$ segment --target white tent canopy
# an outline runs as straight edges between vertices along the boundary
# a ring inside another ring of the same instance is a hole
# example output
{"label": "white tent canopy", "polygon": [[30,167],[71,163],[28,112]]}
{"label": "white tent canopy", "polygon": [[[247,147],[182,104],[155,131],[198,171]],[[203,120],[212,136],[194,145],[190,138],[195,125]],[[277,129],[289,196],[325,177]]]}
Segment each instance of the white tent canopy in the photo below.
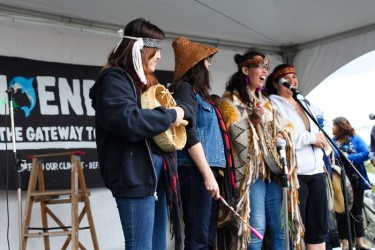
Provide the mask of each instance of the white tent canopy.
{"label": "white tent canopy", "polygon": [[[109,50],[116,42],[115,31],[135,18],[144,17],[160,27],[166,32],[169,42],[181,34],[193,40],[218,46],[221,52],[215,58],[212,72],[215,84],[213,91],[221,94],[228,76],[235,70],[233,56],[235,52],[241,52],[248,47],[254,47],[262,50],[271,57],[272,67],[282,62],[293,63],[297,69],[301,82],[300,91],[306,94],[334,71],[359,56],[375,49],[375,14],[375,1],[367,0],[359,2],[348,0],[312,1],[287,0],[281,1],[259,1],[237,0],[233,1],[217,0],[151,0],[113,0],[109,1],[89,0],[0,0],[0,25],[2,29],[0,36],[2,43],[0,50],[1,55],[17,56],[35,59],[62,62],[101,65]],[[160,69],[173,70],[173,52],[170,46],[163,51],[164,60],[159,65]]]}

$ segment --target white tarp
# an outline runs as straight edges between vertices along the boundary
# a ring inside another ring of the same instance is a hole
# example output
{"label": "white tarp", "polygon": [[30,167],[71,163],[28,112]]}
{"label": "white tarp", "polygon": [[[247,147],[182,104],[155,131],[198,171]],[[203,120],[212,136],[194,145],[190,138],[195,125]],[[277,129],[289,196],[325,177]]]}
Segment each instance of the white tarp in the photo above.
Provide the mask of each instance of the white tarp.
{"label": "white tarp", "polygon": [[322,81],[341,67],[360,56],[372,51],[375,50],[375,31],[371,31],[366,33],[357,35],[343,39],[320,45],[310,48],[302,50],[297,54],[294,60],[294,64],[297,68],[297,72],[301,81],[300,88],[301,93],[307,94]]}

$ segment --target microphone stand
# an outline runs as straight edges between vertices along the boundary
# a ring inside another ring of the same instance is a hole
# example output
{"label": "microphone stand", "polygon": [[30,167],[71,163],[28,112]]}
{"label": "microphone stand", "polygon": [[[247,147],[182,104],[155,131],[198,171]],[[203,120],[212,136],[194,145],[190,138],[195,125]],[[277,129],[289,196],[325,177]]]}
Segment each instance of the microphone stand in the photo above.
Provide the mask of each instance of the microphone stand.
{"label": "microphone stand", "polygon": [[290,249],[289,244],[289,239],[288,220],[288,195],[287,195],[289,187],[288,176],[288,169],[287,164],[283,164],[283,168],[284,172],[282,176],[283,197],[284,207],[285,205],[284,212],[284,249],[288,250]]}
{"label": "microphone stand", "polygon": [[283,217],[284,221],[284,249],[288,250],[290,249],[289,244],[289,238],[288,207],[288,191],[289,187],[288,176],[288,165],[286,155],[286,143],[285,139],[278,138],[276,141],[276,144],[279,155],[280,161],[283,168],[283,173],[281,176],[281,183],[283,191],[283,197],[284,213]]}
{"label": "microphone stand", "polygon": [[18,211],[18,216],[19,238],[19,249],[23,248],[22,247],[22,207],[21,186],[21,172],[23,171],[21,165],[21,159],[18,154],[16,149],[15,136],[14,116],[13,101],[12,102],[13,96],[13,92],[9,90],[8,94],[9,110],[11,126],[12,139],[13,151],[14,163],[15,169],[17,173],[17,189]]}
{"label": "microphone stand", "polygon": [[[367,181],[359,172],[348,159],[345,155],[337,146],[332,140],[329,136],[321,127],[316,119],[304,105],[303,106],[302,100],[306,100],[305,99],[300,92],[296,89],[292,87],[288,88],[291,90],[293,94],[293,98],[296,100],[306,113],[316,125],[323,134],[332,147],[336,150],[345,163],[344,164],[353,168],[357,173],[366,183],[370,188],[372,187]],[[349,215],[348,206],[347,189],[345,184],[346,180],[346,176],[344,166],[340,166],[341,170],[341,178],[345,209],[345,217],[347,221],[348,228],[347,229],[348,237],[349,249],[352,249],[352,241],[351,232],[350,219]]]}

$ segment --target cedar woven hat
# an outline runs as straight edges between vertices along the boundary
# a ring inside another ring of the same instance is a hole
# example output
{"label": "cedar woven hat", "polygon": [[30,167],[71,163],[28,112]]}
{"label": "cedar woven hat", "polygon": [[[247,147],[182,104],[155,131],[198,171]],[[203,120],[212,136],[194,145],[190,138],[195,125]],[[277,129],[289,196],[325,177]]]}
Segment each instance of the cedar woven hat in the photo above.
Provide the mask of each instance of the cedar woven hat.
{"label": "cedar woven hat", "polygon": [[196,43],[189,40],[182,36],[180,36],[173,41],[172,46],[174,50],[175,57],[175,61],[174,80],[175,81],[182,77],[186,72],[204,58],[209,57],[213,55],[218,52],[217,48],[207,46]]}

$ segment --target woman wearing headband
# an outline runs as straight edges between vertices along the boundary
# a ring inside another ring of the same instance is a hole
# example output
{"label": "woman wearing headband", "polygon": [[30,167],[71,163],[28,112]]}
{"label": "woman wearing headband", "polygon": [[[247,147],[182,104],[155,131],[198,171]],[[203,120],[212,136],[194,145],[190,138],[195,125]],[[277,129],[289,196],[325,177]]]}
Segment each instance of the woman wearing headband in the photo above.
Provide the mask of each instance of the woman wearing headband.
{"label": "woman wearing headband", "polygon": [[[338,117],[333,120],[332,132],[334,137],[333,140],[340,150],[346,154],[347,158],[351,161],[353,165],[362,176],[369,184],[369,180],[366,169],[363,162],[369,159],[369,153],[367,145],[359,135],[357,135],[354,129],[346,118],[342,117]],[[336,153],[337,162],[342,163],[338,165],[345,166],[345,172],[349,179],[352,186],[354,199],[350,213],[351,237],[356,240],[357,249],[362,250],[370,250],[364,243],[363,238],[365,234],[364,227],[364,219],[362,215],[362,211],[364,206],[364,190],[370,189],[365,182],[352,167],[346,165]],[[345,215],[336,213],[338,234],[342,244],[342,249],[348,249],[348,229],[349,227]]]}
{"label": "woman wearing headband", "polygon": [[[219,106],[226,122],[231,141],[234,158],[234,162],[238,192],[235,209],[244,218],[250,220],[250,225],[264,235],[266,228],[270,231],[271,249],[284,249],[284,235],[282,217],[283,196],[280,175],[281,170],[270,157],[270,152],[275,152],[275,142],[277,138],[284,138],[287,143],[287,156],[289,164],[290,184],[291,188],[289,193],[288,206],[290,214],[288,217],[293,230],[291,236],[294,248],[298,245],[302,229],[297,202],[297,182],[295,172],[295,157],[291,142],[293,132],[289,122],[279,116],[267,98],[262,95],[261,91],[269,71],[268,61],[264,54],[253,50],[248,50],[242,55],[236,54],[234,58],[238,70],[232,76],[227,84],[225,92]],[[237,232],[232,235],[233,241],[231,249],[257,249],[261,249],[262,241],[253,234],[250,235],[250,230],[243,223],[239,223]],[[275,159],[279,157],[276,151]]]}
{"label": "woman wearing headband", "polygon": [[185,148],[178,152],[178,170],[180,179],[184,221],[185,225],[185,250],[208,249],[213,249],[216,232],[218,213],[218,200],[220,196],[217,180],[219,176],[219,170],[224,171],[229,169],[230,155],[229,144],[225,143],[226,130],[220,114],[210,97],[210,83],[209,70],[211,65],[210,59],[219,49],[192,42],[183,37],[178,37],[172,44],[175,55],[174,83],[169,87],[176,100],[182,101],[191,104],[194,110],[193,121],[193,126],[187,130],[187,142]]}
{"label": "woman wearing headband", "polygon": [[158,84],[154,72],[158,61],[161,57],[160,51],[164,43],[164,33],[156,26],[141,18],[132,21],[125,28],[124,34],[117,46],[114,48],[90,92],[93,107],[96,111],[95,120],[97,150],[101,173],[106,187],[110,189],[116,201],[125,239],[125,249],[143,250],[148,249],[166,249],[167,202],[171,222],[175,233],[176,249],[180,249],[182,241],[179,220],[179,187],[177,179],[177,167],[172,154],[163,152],[151,138],[165,131],[172,125],[180,125],[184,117],[188,119],[187,114],[191,113],[191,106],[182,104],[168,109],[160,106],[153,109],[142,109],[140,101],[142,93],[147,90],[150,86]]}
{"label": "woman wearing headband", "polygon": [[[278,84],[281,78],[287,81],[292,87],[297,89],[299,84],[295,68],[291,65],[283,64],[276,67],[267,79],[265,91],[275,107],[283,117],[289,120],[293,124],[295,131],[295,136],[294,143],[296,151],[297,161],[297,172],[300,185],[299,192],[300,211],[305,228],[305,234],[304,239],[308,250],[315,249],[324,249],[328,235],[328,209],[326,189],[326,175],[324,169],[323,150],[327,145],[326,139],[319,129],[311,120],[297,101],[293,97],[292,91],[282,85]],[[324,117],[323,112],[313,104],[303,101],[302,105],[310,110],[315,117],[321,118],[325,130],[330,131],[330,125]]]}

